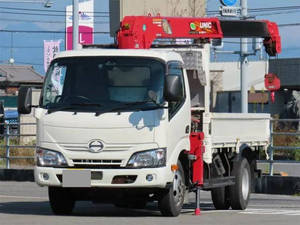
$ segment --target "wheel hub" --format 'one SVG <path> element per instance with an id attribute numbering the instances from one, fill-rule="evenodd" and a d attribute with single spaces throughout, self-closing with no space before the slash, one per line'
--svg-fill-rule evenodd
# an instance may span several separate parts
<path id="1" fill-rule="evenodd" d="M 185 193 L 184 186 L 186 185 L 184 185 L 182 177 L 180 172 L 178 171 L 177 170 L 174 177 L 173 186 L 173 190 L 174 200 L 176 205 L 179 205 L 184 197 L 184 191 Z"/>
<path id="2" fill-rule="evenodd" d="M 244 200 L 247 200 L 249 193 L 249 174 L 247 170 L 245 169 L 244 169 L 242 177 L 242 195 Z"/>

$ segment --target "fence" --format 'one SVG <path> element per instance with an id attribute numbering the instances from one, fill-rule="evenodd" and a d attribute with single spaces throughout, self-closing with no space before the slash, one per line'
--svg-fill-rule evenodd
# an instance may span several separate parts
<path id="1" fill-rule="evenodd" d="M 4 133 L 0 135 L 3 144 L 0 145 L 0 149 L 2 150 L 2 154 L 0 154 L 0 159 L 5 159 L 6 164 L 5 167 L 7 169 L 11 168 L 11 160 L 14 159 L 34 159 L 34 156 L 27 155 L 21 156 L 11 156 L 11 150 L 14 149 L 35 149 L 37 145 L 33 144 L 26 144 L 25 145 L 26 141 L 22 141 L 22 137 L 34 137 L 37 135 L 35 134 L 21 134 L 20 130 L 20 126 L 36 126 L 36 123 L 18 123 L 17 121 L 7 120 L 6 119 L 5 123 L 0 123 L 0 126 L 4 126 L 3 132 Z"/>
<path id="2" fill-rule="evenodd" d="M 0 159 L 6 159 L 6 167 L 8 170 L 11 166 L 10 162 L 12 159 L 34 159 L 34 156 L 10 156 L 11 149 L 35 149 L 37 145 L 28 145 L 22 144 L 21 137 L 35 137 L 37 134 L 20 134 L 20 126 L 36 126 L 36 123 L 19 123 L 16 121 L 10 122 L 12 121 L 7 121 L 4 123 L 0 123 L 0 127 L 2 124 L 4 127 L 4 134 L 0 135 L 4 140 L 4 144 L 0 145 L 0 149 L 4 149 L 5 151 L 4 157 L 0 155 Z M 269 163 L 269 175 L 273 176 L 274 172 L 274 163 L 300 163 L 300 161 L 290 160 L 274 160 L 274 151 L 279 150 L 300 150 L 300 146 L 274 146 L 274 137 L 283 135 L 288 136 L 300 136 L 300 130 L 295 132 L 287 131 L 274 131 L 274 123 L 296 123 L 300 124 L 300 119 L 272 119 L 270 122 L 270 144 L 268 150 L 269 160 L 260 160 L 260 162 L 265 162 Z M 19 138 L 20 145 L 12 144 L 11 140 L 15 140 L 16 137 Z M 300 144 L 300 138 L 299 141 Z"/>
<path id="3" fill-rule="evenodd" d="M 277 150 L 290 150 L 294 151 L 296 150 L 300 150 L 300 145 L 298 146 L 282 146 L 274 145 L 274 137 L 283 136 L 300 136 L 300 129 L 298 129 L 294 132 L 289 131 L 291 130 L 285 131 L 277 131 L 277 127 L 274 131 L 275 125 L 275 123 L 280 124 L 280 123 L 285 125 L 283 126 L 289 126 L 292 124 L 290 123 L 295 123 L 297 128 L 300 126 L 300 119 L 271 119 L 270 124 L 270 144 L 268 150 L 269 159 L 264 161 L 269 163 L 269 175 L 273 176 L 274 172 L 274 164 L 277 163 L 300 163 L 300 161 L 292 160 L 274 160 L 274 151 Z"/>

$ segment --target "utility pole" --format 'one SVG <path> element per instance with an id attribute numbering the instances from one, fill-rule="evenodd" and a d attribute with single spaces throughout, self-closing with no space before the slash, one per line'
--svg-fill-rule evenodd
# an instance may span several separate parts
<path id="1" fill-rule="evenodd" d="M 73 0 L 73 36 L 72 41 L 73 46 L 73 50 L 77 50 L 78 48 L 79 29 L 79 0 Z"/>
<path id="2" fill-rule="evenodd" d="M 240 83 L 241 89 L 241 112 L 244 113 L 248 113 L 248 76 L 247 72 L 248 68 L 248 48 L 247 43 L 248 39 L 246 38 L 241 38 L 240 51 L 240 56 L 241 70 L 240 79 L 241 79 Z M 246 20 L 248 16 L 248 11 L 247 0 L 240 0 L 241 10 L 241 18 L 242 20 Z"/>

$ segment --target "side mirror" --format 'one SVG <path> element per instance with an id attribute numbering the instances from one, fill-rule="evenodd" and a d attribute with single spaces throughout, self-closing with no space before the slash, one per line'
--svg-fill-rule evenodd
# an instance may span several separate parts
<path id="1" fill-rule="evenodd" d="M 167 101 L 177 101 L 181 100 L 182 96 L 183 89 L 181 80 L 180 80 L 179 76 L 171 75 L 167 75 L 165 81 L 165 92 L 164 96 Z"/>
<path id="2" fill-rule="evenodd" d="M 18 101 L 18 110 L 19 114 L 29 114 L 31 113 L 32 99 L 32 91 L 31 87 L 28 87 L 24 86 L 19 88 Z"/>

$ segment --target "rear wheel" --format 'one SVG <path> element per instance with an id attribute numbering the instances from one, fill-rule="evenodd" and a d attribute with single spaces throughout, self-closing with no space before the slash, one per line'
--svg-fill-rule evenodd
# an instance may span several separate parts
<path id="1" fill-rule="evenodd" d="M 229 209 L 230 205 L 229 191 L 228 187 L 218 187 L 220 188 L 215 188 L 211 190 L 211 195 L 212 199 L 215 209 L 220 210 L 224 210 Z"/>
<path id="2" fill-rule="evenodd" d="M 68 189 L 63 188 L 59 187 L 49 187 L 48 190 L 49 199 L 51 208 L 54 214 L 59 215 L 68 215 L 72 213 L 75 204 L 75 200 L 72 197 Z"/>
<path id="3" fill-rule="evenodd" d="M 232 175 L 236 177 L 236 181 L 235 185 L 229 187 L 230 193 L 230 201 L 232 209 L 238 210 L 242 210 L 246 209 L 247 206 L 249 201 L 251 190 L 251 174 L 249 164 L 246 158 L 245 158 L 240 161 L 234 163 L 233 168 Z"/>
<path id="4" fill-rule="evenodd" d="M 162 215 L 166 216 L 170 216 L 174 217 L 179 215 L 181 211 L 183 205 L 185 192 L 186 188 L 185 184 L 185 180 L 183 168 L 179 160 L 178 163 L 178 169 L 175 173 L 172 187 L 170 188 L 166 191 L 162 193 L 160 198 L 159 201 L 159 207 L 162 214 Z"/>

